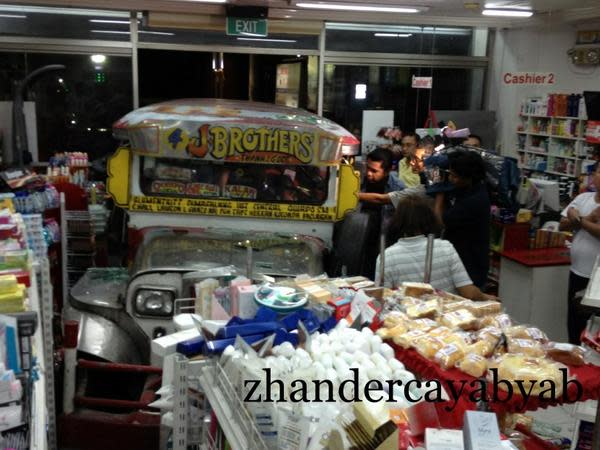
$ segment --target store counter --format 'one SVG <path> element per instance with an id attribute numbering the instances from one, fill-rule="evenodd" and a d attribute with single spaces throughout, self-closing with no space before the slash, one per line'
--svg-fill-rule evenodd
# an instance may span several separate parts
<path id="1" fill-rule="evenodd" d="M 516 320 L 521 323 L 534 325 L 545 331 L 550 339 L 560 342 L 568 342 L 567 323 L 567 312 L 568 282 L 570 266 L 569 248 L 558 248 L 527 250 L 512 250 L 501 252 L 501 261 L 499 283 L 499 296 L 507 312 Z"/>

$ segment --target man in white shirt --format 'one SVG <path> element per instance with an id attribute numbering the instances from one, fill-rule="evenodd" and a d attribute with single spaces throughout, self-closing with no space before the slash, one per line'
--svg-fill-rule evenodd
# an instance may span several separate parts
<path id="1" fill-rule="evenodd" d="M 600 165 L 596 164 L 592 181 L 597 191 L 580 194 L 563 210 L 560 225 L 560 231 L 571 231 L 575 233 L 571 249 L 571 267 L 569 283 L 568 325 L 569 341 L 574 344 L 579 343 L 581 333 L 585 327 L 590 314 L 589 310 L 584 310 L 575 298 L 576 293 L 587 287 L 596 258 L 600 253 Z"/>

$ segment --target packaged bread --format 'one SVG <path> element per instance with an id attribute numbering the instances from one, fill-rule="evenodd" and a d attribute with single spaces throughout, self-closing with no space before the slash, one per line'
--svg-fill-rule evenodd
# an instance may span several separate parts
<path id="1" fill-rule="evenodd" d="M 436 316 L 438 309 L 437 302 L 433 301 L 428 301 L 417 304 L 411 306 L 407 308 L 407 314 L 411 319 L 428 318 L 432 318 Z"/>
<path id="2" fill-rule="evenodd" d="M 512 338 L 508 338 L 507 343 L 507 347 L 508 353 L 513 354 L 518 354 L 525 355 L 531 357 L 541 357 L 545 355 L 544 349 L 540 343 L 536 341 L 529 339 Z"/>
<path id="3" fill-rule="evenodd" d="M 467 353 L 457 364 L 457 368 L 467 374 L 477 378 L 481 377 L 486 372 L 488 364 L 487 359 L 477 354 L 473 353 Z"/>
<path id="4" fill-rule="evenodd" d="M 490 343 L 489 341 L 485 340 L 481 340 L 476 342 L 468 347 L 468 352 L 484 357 L 489 357 L 493 353 L 495 346 Z"/>
<path id="5" fill-rule="evenodd" d="M 484 327 L 491 326 L 499 328 L 503 330 L 511 326 L 512 326 L 512 321 L 508 315 L 509 314 L 500 314 L 493 316 L 486 316 L 481 319 L 480 322 L 482 328 Z"/>
<path id="6" fill-rule="evenodd" d="M 406 327 L 405 323 L 401 323 L 391 328 L 382 327 L 375 333 L 385 340 L 388 339 L 392 339 L 397 336 L 401 335 L 407 332 L 408 328 Z"/>
<path id="7" fill-rule="evenodd" d="M 502 335 L 502 332 L 499 328 L 491 326 L 483 328 L 477 332 L 477 340 L 483 340 L 487 341 L 495 347 L 498 343 Z"/>
<path id="8" fill-rule="evenodd" d="M 448 344 L 438 350 L 434 356 L 434 360 L 439 366 L 445 370 L 452 368 L 456 365 L 456 363 L 464 357 L 464 353 L 463 349 L 455 344 Z"/>
<path id="9" fill-rule="evenodd" d="M 545 333 L 539 329 L 534 327 L 528 327 L 524 325 L 520 325 L 518 326 L 513 326 L 509 327 L 504 331 L 507 337 L 516 338 L 526 339 L 530 339 L 535 340 L 541 342 L 547 342 L 548 339 Z"/>
<path id="10" fill-rule="evenodd" d="M 464 309 L 459 309 L 459 310 L 443 314 L 440 321 L 444 325 L 450 328 L 460 328 L 464 330 L 471 330 L 477 328 L 477 320 L 468 310 Z"/>
<path id="11" fill-rule="evenodd" d="M 404 313 L 399 311 L 392 311 L 386 315 L 384 319 L 384 327 L 391 328 L 395 326 L 408 320 L 408 316 Z"/>
<path id="12" fill-rule="evenodd" d="M 549 381 L 553 382 L 556 388 L 554 395 L 558 396 L 562 394 L 563 387 L 562 380 L 563 376 L 560 370 L 560 365 L 545 358 L 534 358 L 522 355 L 506 354 L 496 360 L 497 373 L 498 379 L 507 381 L 512 384 L 513 392 L 519 392 L 522 388 L 526 393 L 531 391 L 531 395 L 537 396 L 543 391 L 548 392 Z M 505 383 L 498 383 L 502 389 L 506 389 Z M 522 385 L 521 389 L 515 382 L 516 379 Z"/>
<path id="13" fill-rule="evenodd" d="M 585 364 L 584 354 L 584 350 L 582 347 L 567 343 L 562 343 L 550 342 L 545 347 L 546 353 L 549 358 L 553 360 L 567 365 L 576 366 L 580 366 Z"/>
<path id="14" fill-rule="evenodd" d="M 393 342 L 398 345 L 404 348 L 408 348 L 414 346 L 415 341 L 420 338 L 426 336 L 426 332 L 421 330 L 413 330 L 406 333 L 393 337 Z"/>
<path id="15" fill-rule="evenodd" d="M 471 313 L 477 317 L 482 317 L 492 315 L 496 315 L 502 312 L 501 303 L 494 301 L 479 301 L 477 302 L 470 302 L 472 303 L 468 309 L 472 312 Z"/>
<path id="16" fill-rule="evenodd" d="M 434 289 L 430 284 L 413 282 L 405 282 L 401 284 L 404 289 L 404 293 L 406 296 L 419 297 L 423 295 L 430 294 L 434 294 Z"/>
<path id="17" fill-rule="evenodd" d="M 446 344 L 450 344 L 452 343 L 459 346 L 464 350 L 473 343 L 472 337 L 470 333 L 462 331 L 454 331 L 449 335 L 442 338 Z"/>
<path id="18" fill-rule="evenodd" d="M 424 303 L 424 301 L 420 299 L 415 297 L 406 296 L 401 299 L 401 304 L 406 308 L 410 307 L 411 306 L 418 305 Z"/>
<path id="19" fill-rule="evenodd" d="M 472 306 L 475 302 L 474 302 L 470 300 L 464 300 L 462 301 L 457 301 L 444 303 L 444 312 L 452 312 L 461 309 L 471 310 Z"/>
<path id="20" fill-rule="evenodd" d="M 429 330 L 428 334 L 433 337 L 441 338 L 443 340 L 448 336 L 452 334 L 452 331 L 448 328 L 444 326 L 439 326 L 430 330 Z"/>
<path id="21" fill-rule="evenodd" d="M 414 348 L 423 356 L 428 359 L 433 359 L 435 355 L 445 344 L 441 339 L 433 337 L 427 335 L 418 339 L 414 343 Z"/>
<path id="22" fill-rule="evenodd" d="M 411 330 L 416 329 L 420 329 L 424 331 L 428 331 L 438 327 L 438 323 L 432 319 L 426 318 L 421 319 L 417 319 L 407 321 L 407 328 Z"/>

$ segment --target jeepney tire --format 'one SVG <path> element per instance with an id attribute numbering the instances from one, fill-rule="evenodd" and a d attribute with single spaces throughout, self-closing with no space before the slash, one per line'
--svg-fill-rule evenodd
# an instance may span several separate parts
<path id="1" fill-rule="evenodd" d="M 330 271 L 330 276 L 340 276 L 342 273 L 342 267 L 346 265 L 346 273 L 348 276 L 357 275 L 362 272 L 366 251 L 366 247 L 370 233 L 375 232 L 372 229 L 375 225 L 370 214 L 362 212 L 351 212 L 345 216 L 344 220 L 338 223 L 334 231 L 333 248 L 330 257 L 329 265 Z"/>

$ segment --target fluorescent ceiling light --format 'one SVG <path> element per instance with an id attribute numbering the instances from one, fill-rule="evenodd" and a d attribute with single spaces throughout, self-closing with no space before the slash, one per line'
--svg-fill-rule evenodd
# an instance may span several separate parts
<path id="1" fill-rule="evenodd" d="M 472 29 L 468 28 L 440 27 L 433 27 L 429 26 L 425 27 L 413 26 L 404 26 L 380 24 L 362 24 L 350 23 L 326 22 L 326 29 L 331 30 L 360 31 L 369 31 L 374 33 L 419 34 L 423 33 L 427 34 L 446 35 L 463 35 L 467 36 L 472 34 Z"/>
<path id="2" fill-rule="evenodd" d="M 25 15 L 5 14 L 0 14 L 0 18 L 8 18 L 21 19 L 25 19 L 28 17 Z"/>
<path id="3" fill-rule="evenodd" d="M 403 34 L 395 33 L 374 33 L 374 36 L 377 37 L 389 37 L 396 38 L 400 37 L 401 38 L 408 37 L 412 36 L 412 33 Z"/>
<path id="4" fill-rule="evenodd" d="M 91 30 L 92 33 L 112 34 L 124 34 L 129 35 L 130 33 L 129 31 L 125 31 L 107 30 Z"/>
<path id="5" fill-rule="evenodd" d="M 246 41 L 260 41 L 269 42 L 290 43 L 296 43 L 297 41 L 298 40 L 279 39 L 259 38 L 255 38 L 237 37 L 237 40 Z"/>
<path id="6" fill-rule="evenodd" d="M 533 16 L 533 11 L 521 10 L 497 9 L 483 9 L 482 14 L 486 16 L 503 17 L 516 17 L 527 18 Z"/>
<path id="7" fill-rule="evenodd" d="M 129 25 L 131 21 L 127 20 L 115 20 L 95 19 L 90 19 L 89 21 L 93 23 L 113 24 L 124 24 Z"/>
<path id="8" fill-rule="evenodd" d="M 112 17 L 129 18 L 129 12 L 125 11 L 109 11 L 85 9 L 63 8 L 44 7 L 32 6 L 21 6 L 0 4 L 0 11 L 5 12 L 30 13 L 56 14 L 67 15 L 71 15 L 105 17 Z"/>
<path id="9" fill-rule="evenodd" d="M 361 100 L 366 99 L 367 93 L 367 85 L 365 84 L 356 84 L 355 87 L 355 93 L 354 98 L 358 100 Z"/>
<path id="10" fill-rule="evenodd" d="M 419 6 L 419 8 L 403 7 L 390 6 L 377 4 L 373 5 L 350 4 L 336 3 L 296 3 L 297 7 L 313 9 L 333 10 L 342 11 L 380 12 L 403 13 L 409 14 L 410 13 L 418 13 L 427 9 Z"/>
<path id="11" fill-rule="evenodd" d="M 113 34 L 122 34 L 129 35 L 130 33 L 129 31 L 107 30 L 91 30 L 92 33 Z M 176 34 L 174 33 L 167 32 L 145 31 L 138 31 L 139 34 L 149 34 L 160 35 L 173 36 Z"/>

